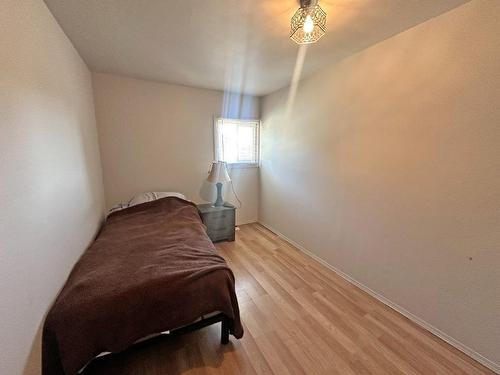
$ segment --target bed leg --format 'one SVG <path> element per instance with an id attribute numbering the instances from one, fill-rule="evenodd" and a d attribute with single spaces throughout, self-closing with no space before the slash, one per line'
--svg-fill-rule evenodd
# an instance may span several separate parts
<path id="1" fill-rule="evenodd" d="M 225 317 L 223 317 L 221 321 L 221 344 L 224 345 L 228 344 L 229 342 L 229 328 L 228 319 Z"/>

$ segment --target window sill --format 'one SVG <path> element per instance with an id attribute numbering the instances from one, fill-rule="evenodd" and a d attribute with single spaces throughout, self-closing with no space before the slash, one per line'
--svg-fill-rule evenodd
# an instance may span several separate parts
<path id="1" fill-rule="evenodd" d="M 257 163 L 227 163 L 228 170 L 229 169 L 238 169 L 255 168 L 259 168 L 259 164 Z"/>

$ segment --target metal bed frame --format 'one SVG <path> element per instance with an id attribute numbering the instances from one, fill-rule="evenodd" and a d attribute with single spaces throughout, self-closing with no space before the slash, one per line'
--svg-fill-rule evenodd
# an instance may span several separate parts
<path id="1" fill-rule="evenodd" d="M 230 320 L 223 312 L 218 314 L 207 318 L 204 318 L 189 325 L 176 329 L 170 331 L 168 336 L 177 335 L 181 335 L 198 330 L 213 324 L 221 322 L 221 344 L 225 345 L 229 343 L 229 337 L 230 331 L 229 326 Z"/>

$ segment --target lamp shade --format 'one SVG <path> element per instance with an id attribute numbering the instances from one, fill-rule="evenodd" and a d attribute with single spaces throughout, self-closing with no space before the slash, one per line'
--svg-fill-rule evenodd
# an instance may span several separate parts
<path id="1" fill-rule="evenodd" d="M 231 181 L 230 177 L 228 174 L 225 162 L 217 161 L 218 162 L 213 162 L 210 170 L 209 175 L 207 178 L 207 181 L 213 183 L 223 183 Z"/>
<path id="2" fill-rule="evenodd" d="M 291 31 L 290 38 L 298 44 L 309 44 L 317 42 L 326 32 L 326 14 L 323 10 L 317 3 L 310 0 L 300 0 L 301 6 L 294 15 L 291 20 Z"/>

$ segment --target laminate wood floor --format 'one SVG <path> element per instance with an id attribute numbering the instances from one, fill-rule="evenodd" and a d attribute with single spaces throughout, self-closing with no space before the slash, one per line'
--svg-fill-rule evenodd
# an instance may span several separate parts
<path id="1" fill-rule="evenodd" d="M 234 339 L 226 346 L 219 345 L 220 329 L 218 324 L 180 337 L 163 336 L 121 353 L 95 360 L 85 371 L 85 375 L 208 374 L 343 374 L 494 374 L 486 368 L 349 283 L 258 224 L 240 226 L 235 242 L 218 244 L 217 248 L 235 273 L 238 296 L 245 333 L 241 340 Z"/>

